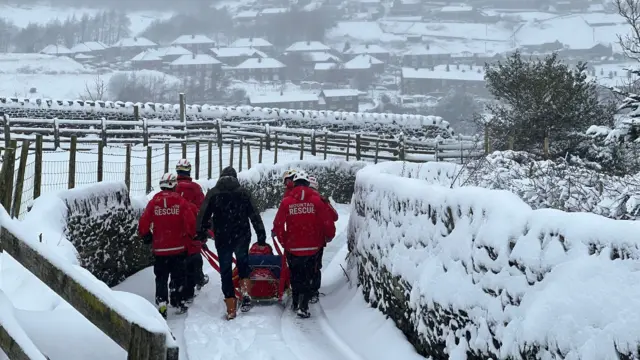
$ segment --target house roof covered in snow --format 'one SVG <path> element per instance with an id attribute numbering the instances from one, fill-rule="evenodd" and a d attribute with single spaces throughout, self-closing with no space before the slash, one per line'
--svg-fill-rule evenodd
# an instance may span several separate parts
<path id="1" fill-rule="evenodd" d="M 192 52 L 179 45 L 173 45 L 171 46 L 159 48 L 155 50 L 156 54 L 160 57 L 168 56 L 185 55 L 190 55 L 193 53 Z"/>
<path id="2" fill-rule="evenodd" d="M 218 48 L 210 48 L 211 52 L 218 58 L 236 57 L 243 56 L 252 56 L 257 55 L 264 58 L 270 57 L 268 55 L 261 51 L 254 48 L 248 47 L 220 47 Z"/>
<path id="3" fill-rule="evenodd" d="M 339 62 L 342 60 L 341 59 L 334 55 L 327 52 L 307 52 L 303 54 L 304 58 L 303 59 L 308 61 L 315 62 Z"/>
<path id="4" fill-rule="evenodd" d="M 73 53 L 70 49 L 62 45 L 53 44 L 49 44 L 51 45 L 48 45 L 40 51 L 41 54 L 54 55 L 69 54 Z"/>
<path id="5" fill-rule="evenodd" d="M 174 61 L 169 64 L 175 66 L 202 65 L 210 65 L 221 64 L 221 62 L 210 55 L 206 54 L 193 54 L 189 55 L 182 55 Z"/>
<path id="6" fill-rule="evenodd" d="M 242 11 L 236 14 L 233 18 L 236 19 L 247 19 L 256 18 L 258 15 L 258 11 L 250 10 L 245 10 L 247 11 Z"/>
<path id="7" fill-rule="evenodd" d="M 460 80 L 484 82 L 484 68 L 481 66 L 475 66 L 471 69 L 467 66 L 462 66 L 458 69 L 454 66 L 449 66 L 449 71 L 446 70 L 447 66 L 445 65 L 439 65 L 434 67 L 434 70 L 423 68 L 416 69 L 414 68 L 402 68 L 402 78 L 421 79 L 441 79 Z"/>
<path id="8" fill-rule="evenodd" d="M 138 54 L 131 59 L 132 62 L 153 61 L 162 61 L 162 57 L 158 56 L 157 51 L 151 50 L 147 50 Z"/>
<path id="9" fill-rule="evenodd" d="M 285 52 L 299 52 L 308 51 L 306 52 L 315 51 L 327 51 L 331 50 L 331 48 L 318 41 L 301 41 L 294 43 L 285 50 Z"/>
<path id="10" fill-rule="evenodd" d="M 262 15 L 269 15 L 285 13 L 289 11 L 289 9 L 287 8 L 265 8 L 267 9 L 263 9 L 260 13 Z"/>
<path id="11" fill-rule="evenodd" d="M 333 63 L 316 63 L 314 66 L 314 70 L 330 70 L 338 68 L 339 64 Z"/>
<path id="12" fill-rule="evenodd" d="M 206 36 L 201 34 L 197 35 L 195 34 L 191 34 L 193 35 L 184 35 L 180 36 L 170 44 L 175 45 L 179 45 L 200 44 L 212 44 L 216 43 L 213 40 Z"/>
<path id="13" fill-rule="evenodd" d="M 72 53 L 79 53 L 88 52 L 99 51 L 104 50 L 108 48 L 108 46 L 98 41 L 88 41 L 90 42 L 86 42 L 80 43 L 74 46 L 70 49 Z"/>
<path id="14" fill-rule="evenodd" d="M 150 40 L 146 38 L 142 37 L 133 37 L 131 38 L 125 38 L 121 39 L 112 46 L 113 47 L 150 47 L 157 46 L 157 44 Z"/>
<path id="15" fill-rule="evenodd" d="M 373 65 L 377 65 L 384 64 L 384 62 L 370 55 L 366 54 L 357 55 L 357 56 L 343 65 L 345 69 L 369 69 Z"/>
<path id="16" fill-rule="evenodd" d="M 375 44 L 368 44 L 364 45 L 358 45 L 349 49 L 344 53 L 348 54 L 389 54 L 389 51 L 385 49 L 379 45 Z"/>
<path id="17" fill-rule="evenodd" d="M 452 5 L 448 6 L 445 6 L 440 9 L 440 12 L 469 12 L 473 11 L 473 7 L 468 5 Z"/>
<path id="18" fill-rule="evenodd" d="M 253 95 L 249 97 L 250 104 L 263 104 L 276 103 L 299 102 L 311 102 L 318 101 L 319 98 L 317 94 L 298 92 L 293 92 L 289 93 L 277 93 L 269 94 Z"/>
<path id="19" fill-rule="evenodd" d="M 241 38 L 234 41 L 234 42 L 229 45 L 229 47 L 268 47 L 273 46 L 270 42 L 262 38 Z"/>
<path id="20" fill-rule="evenodd" d="M 248 69 L 283 68 L 287 66 L 276 59 L 272 58 L 251 58 L 246 60 L 233 69 Z"/>
<path id="21" fill-rule="evenodd" d="M 326 90 L 322 90 L 320 96 L 324 95 L 324 97 L 343 97 L 354 96 L 358 96 L 360 95 L 360 91 L 355 89 L 324 89 Z"/>

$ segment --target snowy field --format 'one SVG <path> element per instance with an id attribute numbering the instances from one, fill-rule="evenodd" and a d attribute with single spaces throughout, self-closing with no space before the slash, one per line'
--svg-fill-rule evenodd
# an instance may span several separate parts
<path id="1" fill-rule="evenodd" d="M 422 359 L 390 320 L 366 304 L 359 289 L 350 286 L 341 266 L 345 268 L 346 246 L 346 230 L 351 209 L 351 205 L 335 204 L 341 219 L 336 223 L 337 235 L 325 250 L 323 261 L 323 278 L 321 292 L 325 294 L 319 303 L 311 306 L 312 318 L 305 320 L 297 319 L 291 311 L 278 305 L 259 305 L 246 314 L 240 314 L 236 320 L 229 322 L 223 319 L 225 309 L 220 288 L 219 276 L 207 262 L 205 268 L 211 280 L 203 289 L 186 315 L 170 315 L 169 323 L 184 350 L 180 359 L 199 360 L 222 359 L 226 360 L 263 359 L 293 360 L 297 359 L 314 360 L 386 360 L 392 358 L 407 360 Z M 133 276 L 115 288 L 122 291 L 130 291 L 152 301 L 154 292 L 152 268 L 148 268 Z M 271 229 L 276 210 L 271 208 L 262 214 L 266 229 Z M 350 280 L 356 280 L 356 274 L 350 274 Z"/>
<path id="2" fill-rule="evenodd" d="M 84 14 L 88 14 L 92 16 L 107 9 L 75 8 L 69 8 L 55 7 L 40 5 L 3 5 L 0 5 L 0 17 L 11 21 L 20 28 L 24 28 L 31 23 L 39 24 L 43 25 L 55 20 L 63 21 L 70 17 L 80 18 Z M 132 12 L 127 12 L 131 23 L 130 29 L 132 37 L 144 31 L 153 21 L 157 20 L 168 19 L 174 14 L 168 11 L 134 11 Z"/>

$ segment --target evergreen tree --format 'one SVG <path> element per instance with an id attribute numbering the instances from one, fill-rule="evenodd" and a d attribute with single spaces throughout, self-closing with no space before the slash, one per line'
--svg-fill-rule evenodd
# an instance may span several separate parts
<path id="1" fill-rule="evenodd" d="M 527 151 L 539 155 L 543 153 L 543 146 L 545 138 L 549 140 L 551 156 L 564 156 L 568 153 L 572 153 L 583 139 L 579 134 L 583 134 L 591 125 L 610 125 L 613 121 L 614 108 L 610 105 L 602 104 L 598 98 L 596 84 L 587 80 L 586 63 L 580 63 L 574 68 L 570 68 L 559 60 L 556 53 L 543 59 L 525 60 L 518 51 L 502 62 L 486 65 L 485 80 L 488 89 L 498 102 L 486 105 L 492 116 L 487 124 L 495 149 L 505 148 L 510 138 L 514 141 L 515 150 Z"/>

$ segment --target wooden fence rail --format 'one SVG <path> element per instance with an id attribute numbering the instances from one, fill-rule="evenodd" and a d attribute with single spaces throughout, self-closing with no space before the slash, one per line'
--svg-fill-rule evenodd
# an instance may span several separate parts
<path id="1" fill-rule="evenodd" d="M 313 155 L 343 155 L 348 159 L 400 160 L 413 161 L 456 161 L 484 155 L 489 147 L 487 143 L 483 144 L 480 138 L 460 135 L 447 139 L 438 138 L 423 140 L 406 139 L 401 133 L 395 138 L 385 138 L 375 134 L 347 132 L 334 132 L 274 126 L 267 124 L 252 124 L 217 121 L 165 121 L 144 119 L 136 121 L 38 119 L 5 118 L 1 136 L 7 146 L 11 140 L 27 140 L 34 141 L 37 135 L 41 135 L 44 143 L 54 145 L 49 148 L 57 149 L 71 143 L 71 137 L 76 136 L 77 144 L 94 144 L 101 143 L 103 147 L 112 144 L 141 144 L 145 146 L 164 143 L 205 143 L 214 140 L 218 147 L 227 144 L 242 142 L 256 148 L 261 141 L 266 150 L 277 148 L 311 153 Z"/>

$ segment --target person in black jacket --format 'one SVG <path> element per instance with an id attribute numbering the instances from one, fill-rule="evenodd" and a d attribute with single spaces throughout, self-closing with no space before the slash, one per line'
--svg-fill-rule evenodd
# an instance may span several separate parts
<path id="1" fill-rule="evenodd" d="M 266 244 L 266 233 L 261 217 L 254 205 L 251 196 L 248 191 L 241 186 L 237 178 L 236 170 L 232 167 L 226 167 L 221 173 L 216 185 L 208 191 L 197 217 L 196 228 L 198 232 L 198 238 L 205 238 L 208 224 L 210 223 L 214 233 L 214 240 L 219 260 L 222 289 L 227 309 L 227 319 L 230 320 L 236 317 L 237 302 L 232 277 L 232 259 L 235 252 L 237 266 L 240 279 L 242 299 L 241 312 L 249 311 L 251 307 L 251 300 L 249 293 L 251 285 L 248 258 L 249 247 L 251 240 L 250 221 L 257 235 L 259 244 L 263 246 Z"/>

